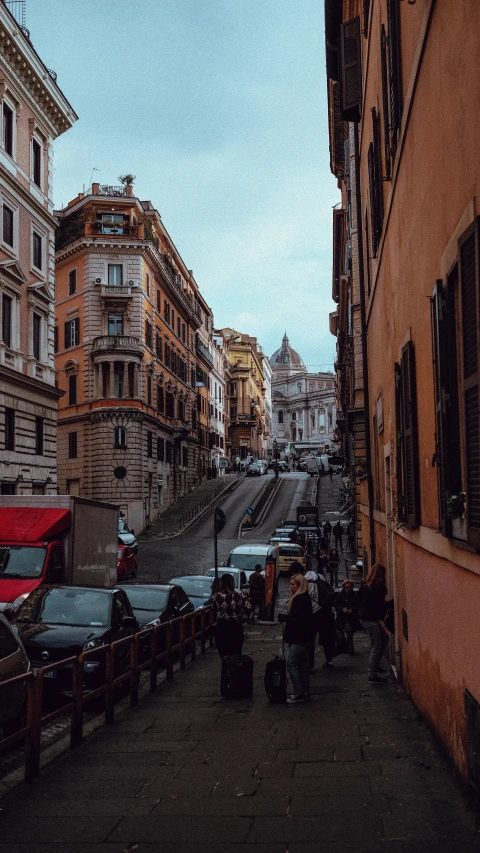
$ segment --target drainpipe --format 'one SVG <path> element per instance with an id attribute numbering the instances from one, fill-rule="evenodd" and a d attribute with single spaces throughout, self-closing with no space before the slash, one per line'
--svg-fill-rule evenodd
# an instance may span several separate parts
<path id="1" fill-rule="evenodd" d="M 366 313 L 364 267 L 363 238 L 360 183 L 360 161 L 358 123 L 354 122 L 355 185 L 356 201 L 356 219 L 358 246 L 359 274 L 360 302 L 362 338 L 362 360 L 364 395 L 365 433 L 369 518 L 370 538 L 370 565 L 374 564 L 376 551 L 374 529 L 374 501 L 372 473 L 370 419 L 369 389 L 366 326 Z"/>

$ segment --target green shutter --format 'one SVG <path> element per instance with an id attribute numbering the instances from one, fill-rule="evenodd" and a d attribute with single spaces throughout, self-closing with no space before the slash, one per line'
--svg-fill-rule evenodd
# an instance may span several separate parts
<path id="1" fill-rule="evenodd" d="M 360 16 L 342 24 L 341 31 L 341 74 L 342 84 L 341 107 L 341 120 L 356 122 L 360 121 L 362 109 L 362 77 Z"/>

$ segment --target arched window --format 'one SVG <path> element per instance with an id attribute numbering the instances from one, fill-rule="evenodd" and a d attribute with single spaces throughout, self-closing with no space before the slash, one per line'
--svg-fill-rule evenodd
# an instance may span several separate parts
<path id="1" fill-rule="evenodd" d="M 284 415 L 283 411 L 279 411 L 278 414 L 278 422 L 279 424 L 283 424 L 284 420 Z"/>
<path id="2" fill-rule="evenodd" d="M 118 449 L 122 449 L 126 448 L 126 428 L 119 426 L 114 429 L 114 447 Z"/>

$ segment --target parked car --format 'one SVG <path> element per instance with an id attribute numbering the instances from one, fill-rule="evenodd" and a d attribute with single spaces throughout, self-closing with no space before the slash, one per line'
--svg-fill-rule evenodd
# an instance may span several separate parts
<path id="1" fill-rule="evenodd" d="M 224 574 L 229 574 L 233 577 L 235 589 L 239 591 L 247 585 L 247 580 L 245 572 L 240 569 L 233 568 L 229 567 L 219 567 L 218 572 L 219 578 Z M 214 578 L 215 574 L 215 569 L 211 568 L 206 572 L 206 576 L 209 577 Z"/>
<path id="2" fill-rule="evenodd" d="M 134 554 L 136 555 L 138 550 L 138 544 L 134 534 L 134 531 L 129 529 L 124 519 L 120 515 L 118 523 L 118 536 L 124 545 L 130 546 Z"/>
<path id="3" fill-rule="evenodd" d="M 305 564 L 305 560 L 304 551 L 302 547 L 296 544 L 290 543 L 279 543 L 279 570 L 281 574 L 290 574 L 290 568 L 293 562 L 298 561 L 304 568 Z"/>
<path id="4" fill-rule="evenodd" d="M 279 537 L 287 540 L 294 543 L 296 536 L 296 529 L 294 528 L 285 527 L 281 526 L 281 527 L 276 528 L 272 535 L 274 537 Z"/>
<path id="5" fill-rule="evenodd" d="M 259 460 L 258 463 L 260 466 L 262 470 L 262 474 L 266 474 L 268 469 L 268 464 L 266 460 Z"/>
<path id="6" fill-rule="evenodd" d="M 180 586 L 186 594 L 196 610 L 201 607 L 210 605 L 213 597 L 213 589 L 212 591 L 213 581 L 209 576 L 199 575 L 185 576 L 175 577 L 170 580 L 170 584 L 174 584 Z"/>
<path id="7" fill-rule="evenodd" d="M 260 476 L 265 473 L 262 467 L 259 462 L 252 462 L 248 467 L 246 472 L 246 476 Z"/>
<path id="8" fill-rule="evenodd" d="M 193 612 L 194 608 L 185 592 L 179 585 L 167 584 L 137 584 L 119 585 L 125 593 L 141 628 L 148 627 L 163 623 L 180 616 Z"/>
<path id="9" fill-rule="evenodd" d="M 27 673 L 30 669 L 30 662 L 16 630 L 4 616 L 0 614 L 0 682 L 4 682 L 11 678 Z M 4 687 L 0 687 L 0 726 L 3 731 L 3 735 L 7 736 L 22 726 L 26 710 L 27 689 L 25 683 L 18 683 Z"/>
<path id="10" fill-rule="evenodd" d="M 228 571 L 233 569 L 254 570 L 256 565 L 259 563 L 264 571 L 267 558 L 273 559 L 275 563 L 275 577 L 276 587 L 278 587 L 279 559 L 278 548 L 274 545 L 262 544 L 241 545 L 233 549 L 228 557 L 224 571 Z"/>
<path id="11" fill-rule="evenodd" d="M 119 544 L 117 550 L 117 580 L 121 581 L 127 578 L 135 578 L 137 575 L 137 564 L 136 557 L 131 547 L 122 544 L 119 540 Z"/>
<path id="12" fill-rule="evenodd" d="M 139 627 L 125 592 L 119 588 L 110 589 L 54 585 L 43 585 L 33 592 L 18 610 L 15 621 L 26 652 L 33 668 L 38 669 L 46 665 L 118 640 L 136 633 Z M 95 689 L 105 682 L 105 654 L 99 654 L 98 659 L 89 657 L 84 665 L 84 687 L 87 691 Z M 72 665 L 50 671 L 45 679 L 51 690 L 69 695 L 72 690 Z M 128 670 L 130 665 L 130 648 L 127 643 L 115 651 L 115 670 L 116 676 Z"/>

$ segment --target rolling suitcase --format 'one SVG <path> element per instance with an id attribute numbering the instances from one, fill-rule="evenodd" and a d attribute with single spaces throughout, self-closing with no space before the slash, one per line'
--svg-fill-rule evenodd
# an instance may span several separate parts
<path id="1" fill-rule="evenodd" d="M 287 675 L 286 662 L 284 654 L 284 644 L 282 639 L 282 656 L 275 656 L 272 660 L 267 662 L 265 670 L 264 681 L 265 688 L 269 701 L 273 703 L 285 703 L 287 696 Z"/>
<path id="2" fill-rule="evenodd" d="M 247 655 L 233 655 L 231 656 L 226 656 L 222 659 L 221 682 L 221 694 L 224 698 L 229 699 L 251 698 L 253 694 L 253 659 Z"/>

